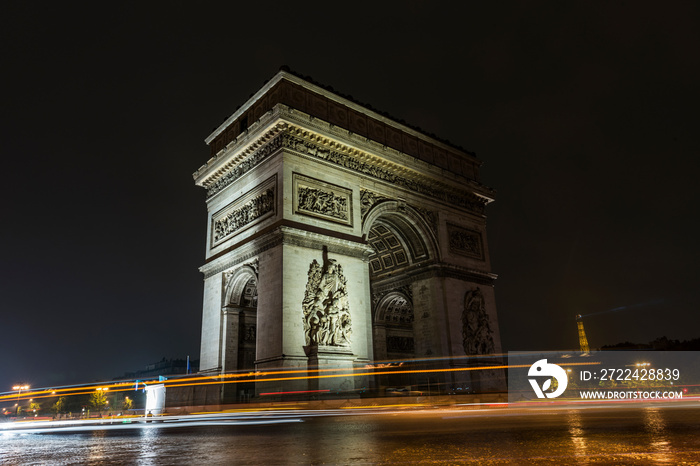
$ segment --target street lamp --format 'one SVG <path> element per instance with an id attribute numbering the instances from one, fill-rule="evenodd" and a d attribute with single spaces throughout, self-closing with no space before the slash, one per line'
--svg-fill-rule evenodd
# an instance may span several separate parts
<path id="1" fill-rule="evenodd" d="M 27 390 L 31 387 L 30 386 L 25 384 L 19 384 L 21 385 L 16 385 L 12 387 L 13 389 L 18 391 L 17 402 L 16 406 L 17 406 L 16 416 L 18 417 L 19 413 L 19 403 L 20 395 L 22 390 Z"/>

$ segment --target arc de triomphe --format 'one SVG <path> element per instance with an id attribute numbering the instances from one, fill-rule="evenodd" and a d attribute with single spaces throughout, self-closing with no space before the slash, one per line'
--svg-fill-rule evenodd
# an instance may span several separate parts
<path id="1" fill-rule="evenodd" d="M 473 155 L 288 71 L 280 71 L 205 140 L 211 146 L 211 158 L 193 174 L 197 185 L 206 188 L 208 210 L 206 260 L 200 271 L 205 275 L 200 370 L 205 373 L 282 368 L 307 369 L 333 367 L 362 370 L 376 361 L 419 359 L 448 369 L 476 363 L 486 354 L 500 353 L 501 349 L 486 231 L 485 206 L 494 199 L 494 191 L 479 182 L 480 161 Z M 498 375 L 474 377 L 478 371 L 442 372 L 439 383 L 446 389 L 495 389 L 503 382 Z M 313 383 L 349 391 L 368 381 L 364 379 L 341 378 Z M 243 388 L 225 388 L 223 397 L 230 400 L 241 396 Z"/>

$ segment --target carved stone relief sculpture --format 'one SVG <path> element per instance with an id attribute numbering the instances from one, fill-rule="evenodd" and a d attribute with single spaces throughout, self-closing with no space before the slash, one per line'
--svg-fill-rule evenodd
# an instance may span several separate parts
<path id="1" fill-rule="evenodd" d="M 264 214 L 271 211 L 273 207 L 274 197 L 274 189 L 268 189 L 260 195 L 252 199 L 239 208 L 231 211 L 220 219 L 214 222 L 214 240 L 218 241 L 234 233 L 241 228 L 255 220 Z"/>
<path id="2" fill-rule="evenodd" d="M 342 268 L 335 260 L 324 258 L 324 264 L 321 265 L 314 259 L 309 268 L 305 297 L 302 303 L 304 324 L 306 346 L 349 346 L 352 329 L 352 323 L 350 314 L 347 287 L 347 279 L 343 276 Z"/>
<path id="3" fill-rule="evenodd" d="M 345 188 L 301 175 L 295 173 L 293 176 L 295 213 L 317 217 L 330 221 L 348 225 L 352 225 L 352 191 Z"/>
<path id="4" fill-rule="evenodd" d="M 245 332 L 244 341 L 247 342 L 255 343 L 256 339 L 256 328 L 254 325 L 250 325 L 246 327 Z"/>
<path id="5" fill-rule="evenodd" d="M 464 308 L 462 314 L 462 331 L 464 351 L 467 355 L 478 354 L 491 354 L 495 352 L 495 348 L 493 338 L 493 333 L 490 327 L 489 317 L 485 309 L 485 303 L 483 295 L 479 287 L 465 293 Z"/>
<path id="6" fill-rule="evenodd" d="M 470 210 L 478 214 L 484 214 L 486 202 L 481 198 L 465 191 L 448 189 L 444 186 L 438 186 L 434 183 L 428 183 L 403 177 L 388 169 L 379 167 L 342 152 L 336 151 L 287 133 L 281 133 L 272 138 L 270 142 L 254 152 L 211 185 L 207 185 L 208 197 L 213 196 L 255 167 L 264 160 L 272 156 L 282 147 L 292 149 L 328 162 L 408 189 Z"/>
<path id="7" fill-rule="evenodd" d="M 308 187 L 300 187 L 298 191 L 299 205 L 299 210 L 304 210 L 310 212 L 323 214 L 327 216 L 334 217 L 343 220 L 348 220 L 348 198 L 334 194 L 336 193 Z"/>
<path id="8" fill-rule="evenodd" d="M 420 214 L 434 234 L 438 235 L 437 234 L 438 226 L 438 219 L 437 212 L 425 209 L 418 207 L 414 207 L 415 210 L 420 213 Z"/>
<path id="9" fill-rule="evenodd" d="M 404 177 L 387 168 L 380 167 L 347 154 L 319 146 L 310 141 L 305 140 L 287 133 L 282 133 L 283 147 L 289 147 L 299 152 L 309 154 L 333 164 L 367 175 L 371 176 L 408 189 L 415 192 L 448 202 L 454 205 L 460 206 L 482 215 L 485 210 L 485 201 L 477 196 L 462 190 L 455 190 L 433 183 L 429 183 Z"/>
<path id="10" fill-rule="evenodd" d="M 456 253 L 469 256 L 474 258 L 483 260 L 484 258 L 481 233 L 477 231 L 465 228 L 448 223 L 447 227 L 449 246 L 450 251 Z"/>
<path id="11" fill-rule="evenodd" d="M 373 206 L 379 202 L 390 199 L 386 197 L 374 192 L 367 190 L 362 189 L 360 193 L 361 215 L 364 218 L 367 213 Z"/>
<path id="12" fill-rule="evenodd" d="M 250 191 L 212 216 L 212 237 L 211 246 L 214 247 L 246 227 L 274 212 L 275 205 L 276 178 L 272 177 L 259 187 Z"/>

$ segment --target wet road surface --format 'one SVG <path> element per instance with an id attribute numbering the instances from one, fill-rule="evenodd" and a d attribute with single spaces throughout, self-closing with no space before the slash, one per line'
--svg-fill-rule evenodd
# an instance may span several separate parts
<path id="1" fill-rule="evenodd" d="M 211 422 L 204 418 L 169 425 L 145 424 L 122 430 L 115 429 L 52 433 L 5 433 L 0 436 L 0 463 L 9 465 L 46 464 L 266 464 L 613 464 L 700 464 L 700 403 L 690 404 L 673 403 L 516 409 L 512 408 L 488 409 L 437 408 L 417 410 L 386 410 L 333 413 L 286 412 L 249 414 L 242 418 L 216 419 Z"/>

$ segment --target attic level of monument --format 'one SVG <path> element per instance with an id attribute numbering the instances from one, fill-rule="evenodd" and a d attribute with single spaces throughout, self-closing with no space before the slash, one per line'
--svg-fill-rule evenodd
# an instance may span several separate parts
<path id="1" fill-rule="evenodd" d="M 205 141 L 210 146 L 211 156 L 216 155 L 249 129 L 251 125 L 279 103 L 302 112 L 377 143 L 464 177 L 478 182 L 481 163 L 472 153 L 461 150 L 389 118 L 286 71 L 280 71 L 208 137 Z"/>

